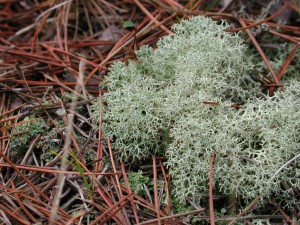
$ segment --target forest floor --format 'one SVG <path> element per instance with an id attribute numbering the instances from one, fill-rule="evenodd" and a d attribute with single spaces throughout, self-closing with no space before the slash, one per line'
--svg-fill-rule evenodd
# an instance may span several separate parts
<path id="1" fill-rule="evenodd" d="M 227 32 L 245 32 L 245 40 L 261 57 L 261 61 L 265 63 L 267 72 L 260 78 L 261 85 L 274 91 L 281 86 L 281 79 L 291 64 L 299 63 L 299 58 L 295 57 L 300 41 L 300 15 L 299 1 L 283 1 L 205 0 L 178 1 L 174 0 L 112 0 L 64 0 L 0 0 L 0 168 L 0 224 L 181 224 L 296 224 L 300 217 L 300 212 L 294 209 L 282 208 L 271 200 L 263 205 L 253 202 L 241 208 L 228 204 L 225 197 L 206 192 L 207 204 L 201 207 L 193 204 L 182 204 L 173 199 L 171 177 L 164 163 L 165 157 L 142 158 L 139 162 L 125 163 L 118 161 L 117 150 L 112 148 L 109 139 L 102 137 L 102 128 L 93 124 L 91 105 L 93 100 L 103 94 L 99 87 L 106 75 L 111 64 L 118 61 L 136 60 L 135 52 L 142 45 L 149 45 L 155 48 L 158 40 L 163 36 L 173 33 L 171 26 L 181 20 L 197 15 L 205 15 L 215 20 L 226 20 L 234 28 Z M 278 71 L 274 71 L 269 61 L 264 47 L 274 45 L 271 40 L 268 44 L 262 39 L 264 35 L 276 36 L 288 44 L 294 44 L 295 48 L 290 52 Z M 299 189 L 292 187 L 297 196 L 290 196 L 299 199 Z M 213 210 L 209 210 L 209 206 L 213 205 Z"/>

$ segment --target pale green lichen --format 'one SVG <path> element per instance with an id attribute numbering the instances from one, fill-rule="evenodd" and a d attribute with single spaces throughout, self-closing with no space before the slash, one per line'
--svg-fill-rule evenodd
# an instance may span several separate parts
<path id="1" fill-rule="evenodd" d="M 291 190 L 285 190 L 281 188 L 282 183 L 287 181 L 295 187 L 300 188 L 300 180 L 296 178 L 299 173 L 299 161 L 294 162 L 274 179 L 270 179 L 281 166 L 299 153 L 300 145 L 299 139 L 300 123 L 300 99 L 299 82 L 295 82 L 291 87 L 287 87 L 285 91 L 276 93 L 274 97 L 268 97 L 254 101 L 248 101 L 244 106 L 237 110 L 226 106 L 215 106 L 199 105 L 194 112 L 184 116 L 174 123 L 171 133 L 173 141 L 169 146 L 167 151 L 168 163 L 178 198 L 183 200 L 189 197 L 200 200 L 202 194 L 208 191 L 208 178 L 209 164 L 213 150 L 216 149 L 216 156 L 213 179 L 215 186 L 225 194 L 233 194 L 249 201 L 262 193 L 265 197 L 288 198 Z M 297 202 L 291 202 L 286 203 L 290 206 Z"/>
<path id="2" fill-rule="evenodd" d="M 212 152 L 215 148 L 217 153 L 214 169 L 214 187 L 225 194 L 234 194 L 248 202 L 264 191 L 264 197 L 276 196 L 280 200 L 288 197 L 291 190 L 285 190 L 280 186 L 284 182 L 289 182 L 299 189 L 299 161 L 295 162 L 271 180 L 272 175 L 285 163 L 299 152 L 300 109 L 298 82 L 286 88 L 286 91 L 277 93 L 274 97 L 268 97 L 262 94 L 255 83 L 247 75 L 252 72 L 253 65 L 246 49 L 238 35 L 223 32 L 229 25 L 223 21 L 219 24 L 210 19 L 199 16 L 182 22 L 173 27 L 175 34 L 161 38 L 155 50 L 144 45 L 137 53 L 139 63 L 129 62 L 128 66 L 119 62 L 111 66 L 106 85 L 109 91 L 103 95 L 103 114 L 103 135 L 111 137 L 114 148 L 122 151 L 121 157 L 126 160 L 130 160 L 155 154 L 166 154 L 177 198 L 184 202 L 186 198 L 192 198 L 196 201 L 200 200 L 203 193 L 207 194 L 209 166 Z M 96 101 L 93 106 L 95 122 L 98 122 L 100 106 Z M 285 201 L 285 206 L 297 206 L 295 198 Z M 239 110 L 230 106 L 234 103 L 243 104 Z M 220 105 L 203 104 L 203 101 L 218 102 Z"/>
<path id="3" fill-rule="evenodd" d="M 129 62 L 128 66 L 120 62 L 114 64 L 110 69 L 110 73 L 106 80 L 109 92 L 103 95 L 103 101 L 108 103 L 108 107 L 104 107 L 103 120 L 103 127 L 104 135 L 112 137 L 114 147 L 122 150 L 122 158 L 129 159 L 164 152 L 166 140 L 161 137 L 161 130 L 168 130 L 177 119 L 185 112 L 189 112 L 194 106 L 199 104 L 203 101 L 213 101 L 217 99 L 225 99 L 240 102 L 254 95 L 253 83 L 245 73 L 252 67 L 244 62 L 244 55 L 245 47 L 238 36 L 223 32 L 229 25 L 223 21 L 219 26 L 213 20 L 203 17 L 195 17 L 190 20 L 185 20 L 173 27 L 175 34 L 164 37 L 159 42 L 156 50 L 144 45 L 137 53 L 139 63 Z M 95 103 L 94 108 L 94 120 L 98 121 L 99 104 Z"/>

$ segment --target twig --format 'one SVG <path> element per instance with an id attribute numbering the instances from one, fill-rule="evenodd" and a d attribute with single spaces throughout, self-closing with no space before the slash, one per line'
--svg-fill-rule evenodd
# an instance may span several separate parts
<path id="1" fill-rule="evenodd" d="M 214 149 L 212 154 L 210 164 L 209 181 L 209 201 L 210 221 L 211 225 L 215 225 L 214 211 L 213 200 L 213 181 L 212 183 L 213 177 L 213 167 L 216 154 L 216 149 Z"/>

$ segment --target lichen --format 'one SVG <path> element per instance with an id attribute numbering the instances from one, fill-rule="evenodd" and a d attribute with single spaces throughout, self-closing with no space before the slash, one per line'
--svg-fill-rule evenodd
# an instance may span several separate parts
<path id="1" fill-rule="evenodd" d="M 248 202 L 263 192 L 265 197 L 275 196 L 279 201 L 288 197 L 291 190 L 281 188 L 282 182 L 288 182 L 296 188 L 300 188 L 299 175 L 299 161 L 295 161 L 273 179 L 270 179 L 280 167 L 299 152 L 300 111 L 299 106 L 299 82 L 293 80 L 293 84 L 271 97 L 265 96 L 248 74 L 254 73 L 252 59 L 238 34 L 232 34 L 224 32 L 228 25 L 225 21 L 218 23 L 205 17 L 197 16 L 173 26 L 175 34 L 164 37 L 157 43 L 157 50 L 143 45 L 137 53 L 138 63 L 131 61 L 127 66 L 120 62 L 113 64 L 105 84 L 109 91 L 103 95 L 103 135 L 111 137 L 114 148 L 122 151 L 121 158 L 126 161 L 156 154 L 163 154 L 167 156 L 167 165 L 173 178 L 176 195 L 183 203 L 187 197 L 197 201 L 201 200 L 203 193 L 207 193 L 210 157 L 215 148 L 217 154 L 214 169 L 214 187 L 224 194 L 233 194 Z M 98 123 L 100 107 L 99 100 L 93 104 L 94 121 Z M 284 201 L 284 206 L 298 206 L 294 198 Z M 241 104 L 240 108 L 231 107 L 233 104 Z"/>
<path id="2" fill-rule="evenodd" d="M 299 82 L 295 82 L 283 92 L 276 93 L 274 97 L 267 97 L 263 99 L 251 100 L 239 109 L 234 109 L 227 106 L 215 106 L 199 105 L 195 111 L 176 121 L 171 130 L 173 141 L 169 146 L 167 151 L 168 165 L 171 173 L 178 198 L 183 201 L 188 197 L 200 200 L 202 194 L 208 191 L 208 178 L 209 164 L 213 150 L 216 149 L 216 157 L 213 174 L 214 185 L 226 194 L 233 194 L 246 200 L 250 201 L 262 193 L 266 198 L 272 196 L 279 199 L 290 198 L 290 189 L 285 190 L 281 188 L 282 183 L 287 181 L 296 188 L 300 188 L 300 181 L 296 178 L 299 173 L 299 160 L 290 165 L 273 179 L 270 179 L 282 165 L 299 153 L 300 145 L 299 139 L 300 123 L 300 99 Z M 296 204 L 296 198 L 286 203 L 289 207 Z"/>
<path id="3" fill-rule="evenodd" d="M 194 17 L 190 20 L 184 20 L 179 24 L 173 26 L 175 34 L 164 37 L 159 41 L 155 50 L 147 46 L 143 46 L 137 53 L 139 63 L 129 62 L 128 66 L 120 62 L 113 64 L 105 82 L 110 92 L 103 94 L 103 102 L 107 102 L 108 106 L 103 106 L 103 131 L 105 136 L 109 136 L 113 141 L 113 146 L 122 150 L 122 157 L 127 160 L 164 152 L 166 140 L 162 139 L 161 130 L 168 130 L 181 115 L 192 110 L 194 106 L 204 101 L 231 100 L 239 103 L 259 93 L 247 73 L 253 66 L 245 63 L 244 53 L 245 47 L 238 36 L 223 32 L 229 25 L 223 21 L 219 25 L 211 19 L 203 17 Z M 94 121 L 98 123 L 99 113 L 99 103 L 94 103 Z"/>

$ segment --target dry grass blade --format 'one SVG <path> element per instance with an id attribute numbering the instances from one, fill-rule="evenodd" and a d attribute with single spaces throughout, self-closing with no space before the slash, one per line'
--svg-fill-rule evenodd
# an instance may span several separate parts
<path id="1" fill-rule="evenodd" d="M 123 163 L 121 163 L 122 172 L 124 179 L 125 185 L 128 191 L 129 195 L 133 194 L 132 190 L 131 189 L 127 174 L 125 170 L 125 167 Z M 130 199 L 131 206 L 134 214 L 135 222 L 135 223 L 139 224 L 139 220 L 136 206 L 134 202 L 134 200 L 132 196 Z"/>
<path id="2" fill-rule="evenodd" d="M 157 215 L 158 225 L 162 224 L 161 223 L 160 218 L 160 206 L 158 198 L 158 185 L 157 187 L 158 182 L 157 178 L 156 163 L 156 159 L 154 155 L 153 157 L 153 174 L 154 178 L 153 176 L 154 192 L 154 201 Z"/>
<path id="3" fill-rule="evenodd" d="M 213 176 L 213 166 L 216 155 L 216 151 L 214 148 L 212 155 L 210 165 L 209 182 L 209 202 L 210 218 L 210 224 L 213 225 L 215 224 L 214 210 L 213 197 L 213 182 L 212 184 Z"/>
<path id="4" fill-rule="evenodd" d="M 63 149 L 63 153 L 61 157 L 61 165 L 60 169 L 64 171 L 67 169 L 67 160 L 71 143 L 71 139 L 73 127 L 73 121 L 74 115 L 68 113 L 67 118 L 67 130 L 65 142 Z M 65 181 L 64 174 L 62 174 L 62 173 L 58 175 L 57 180 L 57 187 L 58 187 L 55 193 L 55 196 L 53 200 L 53 203 L 50 217 L 51 225 L 53 220 L 54 221 L 58 220 L 57 213 L 59 205 L 61 198 L 61 196 Z M 80 92 L 80 88 L 82 81 L 83 83 L 83 78 L 85 63 L 81 60 L 79 71 L 80 71 L 76 87 L 75 88 L 75 92 L 78 93 Z M 72 100 L 72 105 L 71 110 L 74 112 L 77 99 L 77 96 L 74 96 Z"/>
<path id="5" fill-rule="evenodd" d="M 99 129 L 98 134 L 99 132 L 98 143 L 97 154 L 96 159 L 97 161 L 95 165 L 95 171 L 99 171 L 101 170 L 103 165 L 102 166 L 102 161 L 101 161 L 103 157 L 102 140 L 102 108 L 103 104 L 102 99 L 102 94 L 100 91 L 99 98 L 100 109 L 99 116 Z"/>

